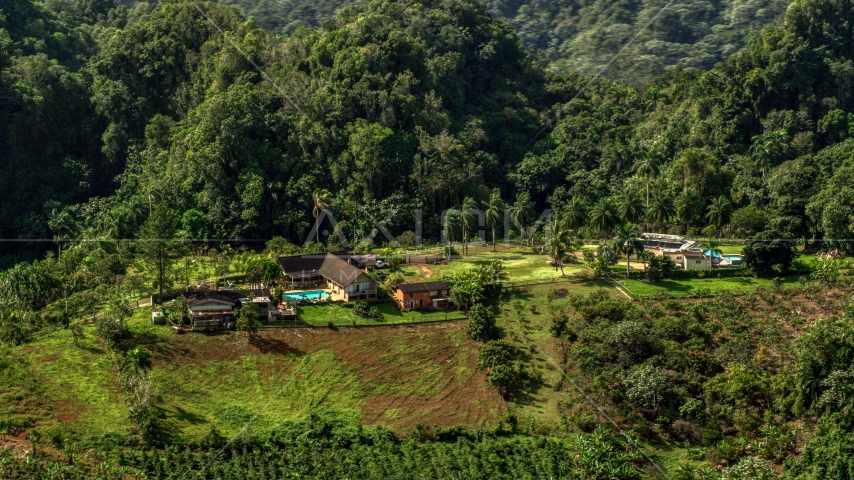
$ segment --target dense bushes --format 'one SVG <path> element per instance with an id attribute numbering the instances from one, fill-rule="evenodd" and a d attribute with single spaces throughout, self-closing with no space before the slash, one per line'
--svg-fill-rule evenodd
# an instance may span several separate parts
<path id="1" fill-rule="evenodd" d="M 514 435 L 502 430 L 470 432 L 463 429 L 421 428 L 419 434 L 409 439 L 399 439 L 383 428 L 366 428 L 330 416 L 313 414 L 306 419 L 283 424 L 268 434 L 259 437 L 243 436 L 226 446 L 222 437 L 214 433 L 202 443 L 158 450 L 112 448 L 106 451 L 92 452 L 109 459 L 110 463 L 93 469 L 86 464 L 62 465 L 53 458 L 25 461 L 15 459 L 0 466 L 0 477 L 26 479 L 44 478 L 48 471 L 62 471 L 65 478 L 120 478 L 124 476 L 167 479 L 192 478 L 240 478 L 248 480 L 297 476 L 301 478 L 466 478 L 474 479 L 593 478 L 618 478 L 629 480 L 641 478 L 639 455 L 622 437 L 600 429 L 587 436 L 548 437 L 536 434 Z"/>
<path id="2" fill-rule="evenodd" d="M 469 319 L 467 330 L 467 335 L 474 340 L 480 342 L 485 342 L 500 338 L 501 332 L 497 326 L 495 314 L 491 307 L 481 304 L 475 304 L 469 311 L 468 315 Z"/>
<path id="3" fill-rule="evenodd" d="M 748 240 L 743 249 L 742 254 L 745 265 L 761 276 L 785 275 L 790 271 L 792 264 L 798 254 L 796 247 L 792 239 L 783 238 L 779 232 L 773 231 L 765 231 Z"/>
<path id="4" fill-rule="evenodd" d="M 761 478 L 768 473 L 768 461 L 780 462 L 796 451 L 806 416 L 823 416 L 817 437 L 807 445 L 808 457 L 798 461 L 790 460 L 791 478 L 850 478 L 839 473 L 844 464 L 845 447 L 830 447 L 826 435 L 840 439 L 844 437 L 842 425 L 854 424 L 854 396 L 850 388 L 854 361 L 853 331 L 849 320 L 835 317 L 800 326 L 801 334 L 781 334 L 793 310 L 806 310 L 805 298 L 817 299 L 810 309 L 811 315 L 842 314 L 849 295 L 828 302 L 811 287 L 758 290 L 756 296 L 723 296 L 702 300 L 645 299 L 638 302 L 620 302 L 597 293 L 568 299 L 578 315 L 567 314 L 567 326 L 559 328 L 578 336 L 569 344 L 568 367 L 576 366 L 582 371 L 586 390 L 614 403 L 622 418 L 644 437 L 671 439 L 708 448 L 708 458 L 728 461 L 727 478 L 738 478 L 746 472 Z M 809 477 L 810 472 L 824 472 L 816 477 Z M 762 460 L 750 459 L 755 454 Z"/>
<path id="5" fill-rule="evenodd" d="M 352 307 L 355 314 L 363 318 L 379 320 L 383 320 L 384 316 L 374 305 L 370 305 L 366 302 L 361 301 L 359 302 L 355 302 Z"/>

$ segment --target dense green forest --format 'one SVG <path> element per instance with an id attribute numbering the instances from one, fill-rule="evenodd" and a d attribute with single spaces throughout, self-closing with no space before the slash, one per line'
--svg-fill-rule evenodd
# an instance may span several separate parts
<path id="1" fill-rule="evenodd" d="M 786 0 L 729 1 L 703 2 L 624 2 L 559 0 L 553 1 L 485 0 L 493 18 L 504 18 L 512 24 L 523 47 L 544 52 L 553 70 L 566 73 L 577 72 L 592 74 L 601 71 L 621 49 L 639 33 L 643 32 L 604 73 L 605 77 L 633 82 L 645 82 L 669 69 L 694 67 L 708 69 L 741 48 L 749 35 L 782 16 L 788 4 Z M 352 0 L 220 0 L 219 4 L 236 6 L 263 28 L 288 35 L 301 26 L 317 28 L 332 18 L 337 10 L 351 4 Z"/>
<path id="2" fill-rule="evenodd" d="M 845 196 L 848 174 L 852 67 L 850 26 L 843 20 L 852 8 L 846 2 L 797 2 L 790 7 L 784 23 L 768 26 L 742 50 L 711 70 L 675 69 L 640 88 L 577 74 L 565 76 L 550 73 L 545 62 L 526 53 L 509 24 L 492 20 L 483 4 L 468 1 L 415 4 L 373 1 L 347 7 L 321 30 L 303 30 L 281 39 L 241 18 L 234 10 L 200 6 L 216 27 L 190 3 L 163 3 L 149 12 L 143 3 L 132 10 L 106 5 L 59 9 L 18 0 L 9 4 L 24 21 L 6 19 L 2 81 L 7 95 L 2 104 L 5 171 L 0 229 L 4 238 L 127 238 L 135 236 L 155 203 L 166 209 L 174 229 L 189 238 L 269 238 L 277 234 L 299 242 L 311 223 L 311 193 L 320 188 L 333 192 L 338 213 L 363 235 L 372 228 L 365 211 L 381 218 L 394 208 L 399 212 L 389 225 L 396 233 L 411 229 L 413 209 L 424 209 L 426 237 L 438 238 L 440 212 L 469 196 L 485 202 L 494 187 L 507 199 L 529 192 L 537 208 L 562 208 L 573 198 L 588 205 L 615 206 L 618 194 L 636 192 L 659 205 L 661 229 L 703 228 L 713 200 L 725 202 L 734 236 L 748 237 L 770 220 L 774 229 L 793 238 L 851 238 L 846 222 L 852 202 Z M 4 253 L 43 252 L 50 244 L 5 244 Z M 676 207 L 695 198 L 700 203 L 676 216 Z"/>
<path id="3" fill-rule="evenodd" d="M 384 246 L 366 241 L 380 218 L 392 233 L 412 244 L 415 214 L 422 211 L 425 239 L 470 240 L 473 230 L 470 210 L 484 208 L 493 227 L 507 210 L 530 245 L 540 210 L 554 210 L 548 246 L 559 265 L 580 239 L 618 241 L 596 258 L 608 264 L 632 255 L 639 230 L 745 239 L 744 256 L 750 274 L 774 278 L 794 271 L 796 254 L 832 249 L 854 254 L 854 97 L 854 4 L 849 0 L 796 0 L 779 22 L 772 22 L 782 4 L 727 4 L 713 10 L 687 5 L 667 10 L 613 68 L 633 83 L 589 75 L 644 23 L 654 16 L 657 5 L 579 6 L 577 19 L 555 5 L 482 4 L 479 0 L 367 0 L 348 5 L 318 29 L 294 28 L 294 23 L 327 15 L 319 5 L 275 26 L 288 36 L 260 27 L 233 6 L 175 1 L 127 6 L 105 1 L 51 2 L 0 0 L 0 256 L 0 342 L 18 346 L 45 327 L 70 328 L 70 321 L 101 308 L 98 337 L 122 343 L 129 299 L 165 284 L 148 266 L 213 245 L 226 249 L 267 244 L 269 254 L 339 249 L 335 235 L 299 251 L 319 211 L 331 207 L 346 238 L 360 237 L 359 251 Z M 639 306 L 594 296 L 573 298 L 567 311 L 556 311 L 555 337 L 573 345 L 570 368 L 647 441 L 672 440 L 716 449 L 715 461 L 754 457 L 746 453 L 769 448 L 748 464 L 757 478 L 771 478 L 770 461 L 784 465 L 787 478 L 852 478 L 850 291 L 838 288 L 839 265 L 830 261 L 812 274 L 826 291 L 812 289 L 763 291 L 760 304 L 718 299 L 697 305 Z M 284 427 L 281 439 L 253 439 L 229 452 L 222 476 L 251 469 L 260 478 L 270 463 L 306 470 L 313 457 L 302 454 L 319 446 L 329 475 L 463 476 L 467 456 L 506 459 L 497 475 L 514 476 L 520 470 L 570 478 L 633 478 L 643 463 L 621 438 L 604 434 L 555 440 L 535 432 L 462 432 L 402 440 L 348 426 L 319 424 L 317 436 L 300 437 L 291 452 L 270 449 L 306 426 Z M 106 477 L 143 472 L 158 479 L 189 458 L 195 469 L 218 439 L 214 442 L 115 458 Z M 129 349 L 117 357 L 127 392 L 144 369 L 139 351 Z M 23 478 L 36 478 L 60 468 L 52 458 L 11 467 Z M 0 374 L 25 384 L 26 371 L 4 352 Z M 803 326 L 799 302 L 821 305 L 823 319 Z M 151 411 L 130 409 L 144 441 Z M 787 318 L 791 339 L 759 320 Z M 769 23 L 734 51 L 755 25 Z M 808 436 L 791 428 L 816 421 Z M 449 458 L 441 465 L 428 464 L 433 457 Z M 38 402 L 17 391 L 13 399 Z M 96 447 L 125 453 L 116 444 Z M 746 478 L 737 470 L 721 478 Z M 513 22 L 494 19 L 496 10 Z M 769 344 L 781 349 L 766 357 Z"/>

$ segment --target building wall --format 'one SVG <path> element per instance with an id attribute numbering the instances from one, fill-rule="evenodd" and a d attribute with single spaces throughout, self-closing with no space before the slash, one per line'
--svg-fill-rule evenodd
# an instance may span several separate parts
<path id="1" fill-rule="evenodd" d="M 216 311 L 233 310 L 233 305 L 224 303 L 211 302 L 209 303 L 194 305 L 188 308 L 192 311 Z"/>
<path id="2" fill-rule="evenodd" d="M 372 290 L 376 290 L 376 282 L 368 275 L 363 273 L 357 277 L 355 281 L 346 288 L 346 293 L 349 294 L 359 293 Z"/>
<path id="3" fill-rule="evenodd" d="M 711 258 L 695 258 L 685 257 L 684 259 L 683 268 L 687 270 L 704 269 L 711 269 Z"/>
<path id="4" fill-rule="evenodd" d="M 400 289 L 396 289 L 394 293 L 394 297 L 399 307 L 404 309 L 417 308 L 433 308 L 433 296 L 440 295 L 444 297 L 446 292 L 446 290 L 425 292 L 422 291 L 409 293 L 402 292 Z M 447 302 L 442 302 L 442 306 L 440 308 L 445 306 Z"/>
<path id="5" fill-rule="evenodd" d="M 668 256 L 676 265 L 684 265 L 684 254 L 680 252 L 664 252 L 663 254 Z"/>

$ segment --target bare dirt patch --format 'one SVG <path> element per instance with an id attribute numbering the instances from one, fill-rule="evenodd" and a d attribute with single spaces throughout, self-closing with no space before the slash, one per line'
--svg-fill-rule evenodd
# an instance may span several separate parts
<path id="1" fill-rule="evenodd" d="M 408 267 L 414 268 L 419 272 L 416 276 L 408 278 L 406 282 L 413 282 L 420 281 L 425 279 L 435 277 L 435 271 L 429 266 L 425 264 L 407 264 Z"/>
<path id="2" fill-rule="evenodd" d="M 79 418 L 84 408 L 83 406 L 75 404 L 71 399 L 64 399 L 54 402 L 53 403 L 54 409 L 59 420 L 63 422 L 76 422 Z"/>
<path id="3" fill-rule="evenodd" d="M 18 437 L 12 436 L 2 436 L 0 439 L 0 451 L 5 450 L 7 451 L 11 458 L 20 460 L 26 457 L 28 453 L 32 451 L 32 444 L 24 438 L 25 436 Z"/>
<path id="4" fill-rule="evenodd" d="M 190 334 L 174 337 L 175 348 L 169 349 L 170 354 L 153 360 L 155 365 L 201 363 L 212 361 L 234 361 L 249 355 L 267 354 L 300 355 L 326 350 L 335 354 L 344 364 L 345 370 L 359 377 L 365 400 L 362 409 L 362 422 L 369 425 L 384 425 L 401 432 L 409 432 L 416 424 L 448 426 L 460 425 L 474 428 L 494 426 L 506 412 L 505 404 L 496 391 L 487 384 L 485 372 L 476 369 L 477 345 L 464 337 L 465 322 L 427 325 L 360 328 L 301 328 L 267 329 L 252 335 L 232 334 L 227 336 Z M 273 374 L 279 369 L 264 365 L 261 374 Z"/>

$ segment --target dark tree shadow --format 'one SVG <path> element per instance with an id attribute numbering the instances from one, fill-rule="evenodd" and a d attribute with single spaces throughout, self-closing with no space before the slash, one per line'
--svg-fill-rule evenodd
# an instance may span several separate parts
<path id="1" fill-rule="evenodd" d="M 262 353 L 291 354 L 302 355 L 306 353 L 294 347 L 285 342 L 274 338 L 270 338 L 255 334 L 250 334 L 249 339 L 249 344 L 258 349 Z"/>

